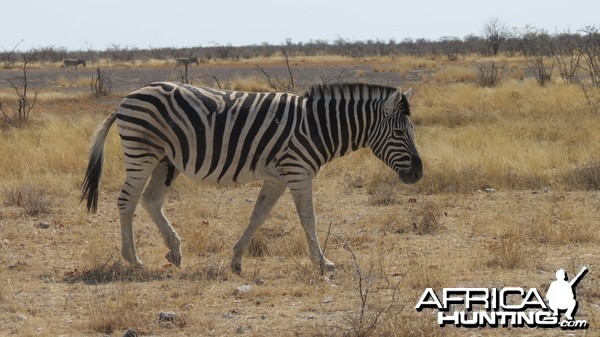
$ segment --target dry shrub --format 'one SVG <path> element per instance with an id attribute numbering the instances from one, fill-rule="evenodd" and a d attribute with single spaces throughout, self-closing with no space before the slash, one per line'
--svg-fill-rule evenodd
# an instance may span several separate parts
<path id="1" fill-rule="evenodd" d="M 565 175 L 563 179 L 568 186 L 573 189 L 592 190 L 600 190 L 600 161 L 596 160 L 588 163 L 588 164 L 575 168 L 571 170 Z"/>
<path id="2" fill-rule="evenodd" d="M 206 262 L 208 263 L 201 269 L 200 274 L 201 279 L 208 281 L 217 281 L 219 282 L 228 280 L 230 276 L 230 267 L 219 258 L 213 258 Z"/>
<path id="3" fill-rule="evenodd" d="M 41 189 L 25 185 L 26 186 L 20 186 L 8 189 L 5 192 L 5 204 L 8 206 L 14 206 L 21 207 L 28 216 L 36 216 L 41 214 L 45 214 L 50 212 L 52 202 L 50 197 L 47 192 Z"/>
<path id="4" fill-rule="evenodd" d="M 559 245 L 571 243 L 592 243 L 596 241 L 598 236 L 597 228 L 593 222 L 583 221 L 574 221 L 571 207 L 563 207 L 558 203 L 562 200 L 558 196 L 556 202 L 547 212 L 541 213 L 537 216 L 523 229 L 527 234 L 526 236 L 531 238 L 536 242 L 542 244 L 552 244 Z"/>
<path id="5" fill-rule="evenodd" d="M 363 174 L 359 173 L 355 174 L 347 173 L 343 178 L 342 189 L 343 194 L 347 195 L 351 195 L 356 190 L 362 188 L 366 186 L 366 178 Z"/>
<path id="6" fill-rule="evenodd" d="M 155 317 L 149 316 L 147 308 L 150 304 L 144 298 L 144 293 L 137 293 L 133 287 L 137 287 L 136 285 L 132 286 L 122 282 L 117 289 L 109 288 L 98 290 L 94 296 L 95 300 L 91 302 L 88 308 L 89 326 L 92 330 L 100 333 L 112 335 L 113 333 L 124 331 L 131 328 L 141 333 L 151 330 L 151 324 L 155 321 Z"/>
<path id="7" fill-rule="evenodd" d="M 490 260 L 488 260 L 488 266 L 510 269 L 515 269 L 524 266 L 528 258 L 528 254 L 527 243 L 523 241 L 523 237 L 515 230 L 511 230 L 504 233 L 487 245 L 487 249 L 490 254 Z"/>
<path id="8" fill-rule="evenodd" d="M 413 228 L 416 234 L 421 235 L 432 234 L 438 231 L 442 228 L 442 224 L 440 220 L 442 213 L 441 208 L 434 202 L 429 201 L 424 203 L 421 209 L 419 210 L 418 215 L 413 222 Z"/>
<path id="9" fill-rule="evenodd" d="M 426 256 L 425 258 L 410 261 L 409 265 L 411 266 L 410 272 L 406 275 L 408 284 L 415 289 L 422 290 L 426 288 L 432 288 L 437 289 L 442 287 L 443 276 L 445 273 L 442 266 L 432 263 Z"/>
<path id="10" fill-rule="evenodd" d="M 396 175 L 392 175 L 386 168 L 385 171 L 380 171 L 378 174 L 374 175 L 366 185 L 366 192 L 370 195 L 368 203 L 373 206 L 389 206 L 398 203 L 398 197 L 397 193 L 399 183 Z"/>
<path id="11" fill-rule="evenodd" d="M 494 62 L 484 62 L 486 63 L 481 63 L 477 66 L 479 74 L 478 81 L 481 86 L 486 87 L 494 87 L 498 85 L 502 79 L 505 70 L 505 66 L 499 66 Z"/>
<path id="12" fill-rule="evenodd" d="M 259 230 L 252 238 L 248 247 L 248 253 L 253 257 L 260 257 L 268 255 L 270 253 L 268 243 L 267 243 L 269 239 L 266 237 L 263 231 Z"/>
<path id="13" fill-rule="evenodd" d="M 279 243 L 277 247 L 277 252 L 284 252 L 286 256 L 293 257 L 299 257 L 307 256 L 308 252 L 306 251 L 308 250 L 306 241 L 306 237 L 304 231 L 298 226 L 293 230 L 289 232 L 286 236 L 282 237 L 282 242 Z"/>
<path id="14" fill-rule="evenodd" d="M 396 191 L 394 187 L 390 185 L 382 185 L 371 193 L 368 203 L 373 206 L 387 206 L 395 204 L 398 202 L 397 195 Z"/>

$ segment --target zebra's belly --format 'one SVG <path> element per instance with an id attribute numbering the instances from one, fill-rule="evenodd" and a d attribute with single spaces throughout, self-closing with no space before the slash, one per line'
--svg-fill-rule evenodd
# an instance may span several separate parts
<path id="1" fill-rule="evenodd" d="M 258 166 L 255 170 L 243 169 L 236 174 L 234 171 L 224 173 L 217 170 L 207 175 L 206 173 L 202 172 L 195 173 L 189 172 L 182 172 L 187 177 L 203 184 L 217 186 L 229 186 L 243 184 L 261 180 L 269 180 L 278 179 L 278 174 L 274 163 L 265 167 Z"/>

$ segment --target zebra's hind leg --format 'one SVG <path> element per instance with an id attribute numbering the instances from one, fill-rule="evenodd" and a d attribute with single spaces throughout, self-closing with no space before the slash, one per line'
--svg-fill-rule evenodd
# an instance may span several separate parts
<path id="1" fill-rule="evenodd" d="M 143 265 L 137 255 L 136 250 L 132 223 L 136 207 L 138 203 L 145 185 L 147 181 L 158 162 L 154 157 L 145 157 L 148 159 L 140 163 L 125 155 L 126 178 L 124 184 L 117 201 L 120 217 L 122 241 L 122 248 L 121 253 L 124 259 L 134 266 L 142 267 Z"/>
<path id="2" fill-rule="evenodd" d="M 173 183 L 179 174 L 179 172 L 172 164 L 169 160 L 165 158 L 157 165 L 152 173 L 150 180 L 144 191 L 142 198 L 142 205 L 158 228 L 162 235 L 165 243 L 170 251 L 166 255 L 167 260 L 176 266 L 180 267 L 181 259 L 180 238 L 166 217 L 163 211 L 162 206 L 166 196 L 170 190 Z"/>
<path id="3" fill-rule="evenodd" d="M 275 204 L 285 190 L 286 186 L 284 183 L 269 181 L 265 181 L 260 191 L 253 211 L 250 220 L 249 224 L 245 231 L 236 244 L 233 249 L 233 257 L 231 263 L 232 271 L 239 274 L 241 272 L 243 255 L 256 231 L 263 225 L 267 217 Z"/>

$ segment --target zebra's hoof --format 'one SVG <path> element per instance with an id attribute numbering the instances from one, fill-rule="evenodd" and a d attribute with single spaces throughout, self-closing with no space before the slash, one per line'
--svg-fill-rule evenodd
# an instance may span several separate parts
<path id="1" fill-rule="evenodd" d="M 324 260 L 322 264 L 322 267 L 324 271 L 329 272 L 335 271 L 336 266 L 335 265 L 334 263 L 328 260 Z"/>
<path id="2" fill-rule="evenodd" d="M 240 261 L 232 260 L 231 265 L 231 270 L 236 274 L 241 274 L 242 269 L 242 265 Z"/>
<path id="3" fill-rule="evenodd" d="M 168 252 L 165 257 L 168 261 L 177 267 L 180 267 L 181 259 L 181 255 L 177 254 L 173 254 L 172 252 Z"/>

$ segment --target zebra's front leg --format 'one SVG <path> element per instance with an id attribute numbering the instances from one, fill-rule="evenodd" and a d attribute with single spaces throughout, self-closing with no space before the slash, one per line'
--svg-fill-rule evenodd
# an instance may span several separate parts
<path id="1" fill-rule="evenodd" d="M 325 258 L 323 251 L 321 249 L 316 232 L 317 223 L 313 205 L 312 186 L 312 178 L 307 178 L 307 179 L 289 184 L 290 191 L 292 195 L 300 220 L 302 226 L 305 232 L 309 248 L 310 257 L 312 262 L 319 265 L 322 269 L 322 270 L 331 271 L 335 269 L 335 264 Z"/>
<path id="2" fill-rule="evenodd" d="M 247 228 L 236 244 L 233 249 L 233 257 L 231 263 L 232 272 L 241 273 L 243 256 L 251 240 L 255 233 L 264 223 L 267 217 L 275 204 L 285 190 L 286 186 L 284 183 L 269 181 L 264 181 L 263 185 L 259 194 Z"/>

